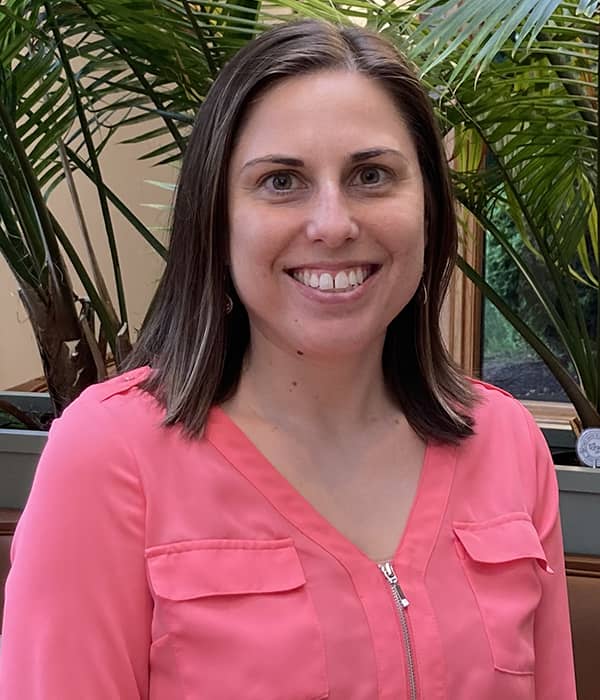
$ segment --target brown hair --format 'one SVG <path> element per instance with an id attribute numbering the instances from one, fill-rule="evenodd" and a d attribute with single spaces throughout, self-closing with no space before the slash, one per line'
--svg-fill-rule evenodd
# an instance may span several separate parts
<path id="1" fill-rule="evenodd" d="M 175 203 L 168 261 L 128 366 L 152 365 L 154 372 L 142 386 L 166 407 L 165 425 L 180 423 L 190 436 L 201 433 L 210 407 L 230 397 L 237 387 L 250 337 L 248 316 L 232 285 L 227 268 L 228 252 L 227 187 L 229 162 L 235 141 L 250 103 L 281 79 L 331 69 L 357 71 L 377 81 L 395 101 L 414 139 L 425 186 L 425 209 L 427 236 L 423 279 L 427 300 L 418 292 L 388 327 L 383 353 L 383 369 L 387 386 L 417 433 L 425 439 L 454 442 L 473 433 L 468 410 L 474 399 L 466 378 L 450 359 L 442 340 L 438 317 L 456 257 L 457 237 L 456 218 L 445 153 L 427 93 L 402 56 L 381 36 L 354 26 L 338 26 L 313 19 L 275 26 L 246 45 L 221 70 L 199 111 L 183 162 Z M 225 315 L 226 294 L 234 300 L 233 313 Z"/>

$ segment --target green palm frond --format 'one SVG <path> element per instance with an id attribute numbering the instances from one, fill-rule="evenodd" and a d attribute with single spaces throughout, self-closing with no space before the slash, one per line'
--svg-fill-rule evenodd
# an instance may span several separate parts
<path id="1" fill-rule="evenodd" d="M 446 129 L 455 131 L 458 155 L 465 144 L 486 157 L 470 162 L 464 157 L 454 159 L 458 198 L 504 249 L 554 328 L 573 364 L 579 381 L 557 368 L 559 359 L 537 341 L 516 314 L 464 261 L 461 267 L 541 356 L 563 386 L 585 424 L 600 425 L 600 333 L 583 316 L 577 293 L 582 285 L 599 290 L 600 266 L 598 235 L 598 41 L 599 19 L 597 2 L 570 3 L 557 0 L 492 0 L 479 3 L 414 2 L 404 9 L 398 26 L 406 26 L 407 12 L 425 13 L 426 18 L 404 42 L 430 87 Z M 492 221 L 492 211 L 499 202 L 509 213 L 528 251 L 545 269 L 543 281 Z"/>
<path id="2" fill-rule="evenodd" d="M 475 2 L 456 3 L 452 0 L 427 0 L 410 4 L 410 9 L 424 18 L 413 33 L 412 40 L 416 54 L 425 57 L 420 66 L 426 72 L 445 62 L 452 63 L 451 81 L 460 82 L 490 66 L 499 52 L 504 51 L 510 43 L 513 54 L 522 49 L 529 51 L 535 48 L 540 34 L 550 27 L 571 24 L 564 21 L 564 16 L 576 16 L 583 32 L 591 39 L 594 35 L 594 16 L 600 3 L 596 0 L 582 0 L 578 3 L 555 0 L 486 0 Z M 566 30 L 572 37 L 576 37 L 576 28 L 571 27 Z"/>

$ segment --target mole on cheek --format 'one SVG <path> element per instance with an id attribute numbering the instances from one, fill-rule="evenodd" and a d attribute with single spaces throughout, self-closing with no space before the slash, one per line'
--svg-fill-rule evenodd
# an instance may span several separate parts
<path id="1" fill-rule="evenodd" d="M 302 356 L 303 356 L 304 353 L 302 351 L 298 350 L 297 353 L 297 355 Z"/>

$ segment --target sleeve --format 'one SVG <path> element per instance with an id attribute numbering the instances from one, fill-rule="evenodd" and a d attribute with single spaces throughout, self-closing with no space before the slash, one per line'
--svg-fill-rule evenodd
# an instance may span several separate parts
<path id="1" fill-rule="evenodd" d="M 565 571 L 562 535 L 559 517 L 558 485 L 554 465 L 545 438 L 528 413 L 529 424 L 536 450 L 537 480 L 537 496 L 533 516 L 533 521 L 541 540 L 549 564 L 555 574 L 542 577 L 542 595 L 535 622 L 536 688 L 536 700 L 576 700 L 576 694 L 570 621 Z"/>
<path id="2" fill-rule="evenodd" d="M 12 567 L 7 580 L 0 669 L 0 700 L 107 700 L 111 699 L 144 700 L 148 697 L 148 662 L 152 608 L 146 577 L 144 559 L 145 503 L 135 462 L 114 418 L 101 401 L 78 399 L 53 424 L 37 470 L 29 500 L 17 527 L 12 550 Z"/>

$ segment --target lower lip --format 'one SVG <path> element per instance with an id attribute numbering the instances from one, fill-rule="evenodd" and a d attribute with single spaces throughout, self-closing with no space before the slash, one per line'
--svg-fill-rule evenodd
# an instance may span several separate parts
<path id="1" fill-rule="evenodd" d="M 378 270 L 372 274 L 360 285 L 358 285 L 350 291 L 340 292 L 326 292 L 319 289 L 307 286 L 303 284 L 290 275 L 286 275 L 304 297 L 318 303 L 325 305 L 337 305 L 355 302 L 361 299 L 368 291 L 372 285 L 373 281 L 380 271 Z"/>

